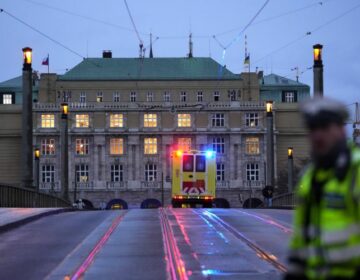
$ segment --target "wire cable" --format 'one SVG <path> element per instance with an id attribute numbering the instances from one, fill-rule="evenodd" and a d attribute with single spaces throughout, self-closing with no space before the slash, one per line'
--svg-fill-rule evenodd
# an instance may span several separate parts
<path id="1" fill-rule="evenodd" d="M 135 24 L 135 22 L 133 18 L 127 2 L 128 1 L 124 0 L 124 3 L 126 7 L 128 14 L 132 23 L 132 24 L 137 36 L 140 43 L 141 44 L 143 44 L 143 40 L 142 40 Z"/>

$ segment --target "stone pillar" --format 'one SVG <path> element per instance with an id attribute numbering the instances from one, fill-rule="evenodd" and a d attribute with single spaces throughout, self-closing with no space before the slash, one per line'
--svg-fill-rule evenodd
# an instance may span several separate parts
<path id="1" fill-rule="evenodd" d="M 61 188 L 62 198 L 66 200 L 69 200 L 69 164 L 68 143 L 68 119 L 67 114 L 62 114 L 61 123 L 60 139 L 61 147 Z M 76 177 L 75 180 L 73 181 L 76 181 Z"/>
<path id="2" fill-rule="evenodd" d="M 291 153 L 288 154 L 288 191 L 289 193 L 293 191 L 294 175 L 294 170 L 293 157 L 292 150 L 291 148 Z M 290 152 L 290 147 L 289 150 Z"/>
<path id="3" fill-rule="evenodd" d="M 266 130 L 267 128 L 266 135 L 266 182 L 266 186 L 270 186 L 273 187 L 274 185 L 274 142 L 273 121 L 273 116 L 272 107 L 271 110 L 267 111 L 266 116 Z"/>

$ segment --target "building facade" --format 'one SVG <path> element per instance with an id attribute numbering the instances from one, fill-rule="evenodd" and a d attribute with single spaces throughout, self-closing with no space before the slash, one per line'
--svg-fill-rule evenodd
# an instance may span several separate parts
<path id="1" fill-rule="evenodd" d="M 261 191 L 265 184 L 266 144 L 266 119 L 263 90 L 266 84 L 257 73 L 234 74 L 210 58 L 120 58 L 105 57 L 86 59 L 63 75 L 43 74 L 40 80 L 38 96 L 33 108 L 34 118 L 34 144 L 41 150 L 40 167 L 40 190 L 48 192 L 61 193 L 61 137 L 60 133 L 61 121 L 60 104 L 66 101 L 69 105 L 68 137 L 70 197 L 87 199 L 97 206 L 120 197 L 131 205 L 139 205 L 146 198 L 160 199 L 162 191 L 167 204 L 171 198 L 171 160 L 173 151 L 180 149 L 206 150 L 211 149 L 217 152 L 217 196 L 227 199 L 233 207 L 240 206 L 251 197 L 262 199 Z M 297 109 L 297 99 L 278 100 L 274 98 L 275 134 L 275 163 L 276 175 L 286 166 L 282 162 L 288 146 L 298 147 L 303 157 L 307 157 L 306 133 L 301 123 Z M 271 93 L 267 92 L 265 97 L 271 97 Z M 309 96 L 309 91 L 302 96 Z"/>

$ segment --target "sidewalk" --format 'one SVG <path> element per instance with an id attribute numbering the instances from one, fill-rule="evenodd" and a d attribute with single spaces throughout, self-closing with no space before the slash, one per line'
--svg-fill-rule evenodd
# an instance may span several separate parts
<path id="1" fill-rule="evenodd" d="M 30 222 L 45 216 L 56 214 L 67 211 L 72 210 L 69 208 L 0 208 L 0 233 Z"/>

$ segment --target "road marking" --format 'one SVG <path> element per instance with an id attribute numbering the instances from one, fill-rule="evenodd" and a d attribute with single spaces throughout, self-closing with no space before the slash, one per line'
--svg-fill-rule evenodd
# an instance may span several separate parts
<path id="1" fill-rule="evenodd" d="M 268 262 L 272 265 L 277 269 L 283 272 L 287 271 L 286 266 L 279 262 L 277 257 L 271 253 L 267 252 L 261 248 L 232 226 L 216 215 L 206 210 L 199 213 L 195 211 L 193 211 L 199 215 L 199 216 L 202 215 L 210 221 L 210 220 L 225 229 L 229 232 L 231 233 L 237 238 L 242 241 L 246 244 L 253 250 L 255 251 L 257 256 L 262 259 Z"/>

